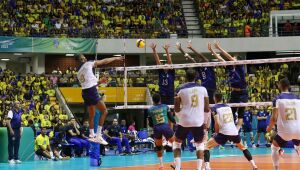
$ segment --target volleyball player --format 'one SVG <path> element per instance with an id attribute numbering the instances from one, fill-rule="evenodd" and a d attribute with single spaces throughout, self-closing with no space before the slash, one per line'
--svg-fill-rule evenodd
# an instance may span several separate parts
<path id="1" fill-rule="evenodd" d="M 277 125 L 277 130 L 278 132 L 274 139 L 272 143 L 271 150 L 272 148 L 272 154 L 271 152 L 273 162 L 274 170 L 279 170 L 279 160 L 283 153 L 282 146 L 283 148 L 288 141 L 292 140 L 294 144 L 294 147 L 298 155 L 300 156 L 300 127 L 299 129 L 300 121 L 300 98 L 292 93 L 289 93 L 290 83 L 288 79 L 286 78 L 280 80 L 278 88 L 281 92 L 273 101 L 273 112 L 271 120 L 269 125 L 267 129 L 267 133 L 271 131 L 275 124 Z"/>
<path id="2" fill-rule="evenodd" d="M 173 69 L 160 69 L 159 71 L 158 69 L 159 77 L 159 93 L 161 97 L 161 103 L 170 105 L 174 103 L 174 86 L 175 74 L 175 70 Z M 153 43 L 149 46 L 152 48 L 154 57 L 155 60 L 157 65 L 161 65 L 161 62 L 156 50 L 156 44 Z M 167 55 L 167 64 L 172 64 L 172 60 L 168 50 L 171 47 L 168 45 L 164 45 L 163 47 Z"/>
<path id="3" fill-rule="evenodd" d="M 176 123 L 174 118 L 167 105 L 163 104 L 161 104 L 161 99 L 160 95 L 157 93 L 152 96 L 152 98 L 155 105 L 150 108 L 149 107 L 148 114 L 149 123 L 153 128 L 154 132 L 153 136 L 155 141 L 157 156 L 159 160 L 160 165 L 159 169 L 162 170 L 163 168 L 163 145 L 162 136 L 164 136 L 168 142 L 173 143 L 175 139 L 173 130 L 171 128 L 169 124 L 169 121 L 173 123 Z"/>
<path id="4" fill-rule="evenodd" d="M 214 116 L 215 122 L 215 129 L 216 135 L 207 142 L 205 146 L 204 156 L 205 164 L 205 170 L 210 170 L 210 166 L 209 162 L 210 158 L 210 154 L 209 150 L 210 150 L 219 145 L 224 145 L 227 141 L 231 141 L 236 144 L 237 147 L 242 151 L 243 151 L 244 155 L 246 158 L 251 164 L 253 168 L 253 170 L 258 170 L 258 169 L 253 159 L 251 154 L 243 144 L 240 136 L 238 133 L 237 127 L 235 125 L 232 110 L 228 105 L 222 103 L 222 94 L 220 93 L 215 93 L 214 98 L 216 105 L 210 109 L 213 109 L 211 110 Z"/>
<path id="5" fill-rule="evenodd" d="M 197 170 L 200 170 L 202 165 L 203 160 L 203 156 L 204 144 L 202 143 L 204 136 L 204 130 L 206 127 L 204 123 L 205 117 L 206 117 L 205 113 L 209 112 L 209 100 L 208 96 L 207 91 L 204 87 L 195 82 L 196 76 L 196 71 L 193 69 L 188 69 L 186 72 L 186 78 L 188 82 L 182 85 L 176 90 L 176 94 L 174 102 L 174 107 L 176 114 L 178 118 L 177 129 L 175 133 L 175 141 L 173 144 L 173 148 L 175 163 L 175 167 L 172 167 L 176 170 L 181 170 L 181 147 L 182 143 L 186 138 L 188 133 L 191 132 L 193 135 L 195 143 L 197 159 Z"/>
<path id="6" fill-rule="evenodd" d="M 248 108 L 247 107 L 243 116 L 243 124 L 242 129 L 243 127 L 243 133 L 245 146 L 247 146 L 247 134 L 251 135 L 250 136 L 252 147 L 254 148 L 256 147 L 254 141 L 253 131 L 252 126 L 252 120 L 253 116 L 251 110 Z"/>
<path id="7" fill-rule="evenodd" d="M 232 103 L 246 103 L 248 100 L 246 77 L 244 67 L 243 65 L 237 65 L 235 66 L 227 66 L 229 75 L 229 84 L 231 88 L 230 98 L 229 102 Z M 235 118 L 235 114 L 237 111 L 238 115 L 238 119 L 237 128 L 239 131 L 243 123 L 243 116 L 245 109 L 244 107 L 233 107 L 232 110 Z M 230 61 L 237 61 L 237 56 L 232 56 L 222 48 L 221 47 L 219 42 L 218 42 L 214 44 L 215 48 L 218 49 L 225 58 Z M 212 51 L 213 55 L 218 56 L 212 48 L 211 49 L 211 53 Z"/>
<path id="8" fill-rule="evenodd" d="M 78 68 L 77 73 L 77 77 L 81 85 L 82 89 L 82 97 L 86 106 L 88 107 L 89 117 L 89 126 L 90 124 L 89 130 L 90 132 L 89 141 L 99 143 L 105 145 L 109 144 L 103 139 L 102 134 L 102 127 L 104 123 L 107 113 L 107 109 L 105 104 L 101 99 L 98 92 L 97 88 L 98 80 L 94 74 L 93 72 L 93 68 L 98 66 L 102 66 L 103 65 L 108 64 L 114 61 L 122 61 L 125 59 L 122 57 L 118 57 L 108 58 L 101 60 L 91 61 L 87 61 L 86 57 L 81 54 L 77 56 L 77 58 L 80 62 L 80 66 Z M 96 109 L 96 107 L 102 112 L 101 116 L 99 120 L 99 125 L 94 125 L 94 117 Z M 95 136 L 94 130 L 97 126 L 97 132 Z"/>

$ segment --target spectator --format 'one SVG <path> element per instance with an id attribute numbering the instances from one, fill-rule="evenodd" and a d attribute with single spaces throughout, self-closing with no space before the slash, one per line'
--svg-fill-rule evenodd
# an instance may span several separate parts
<path id="1" fill-rule="evenodd" d="M 135 131 L 136 131 L 135 126 L 135 121 L 133 121 L 131 125 L 128 127 L 128 131 L 132 132 Z"/>
<path id="2" fill-rule="evenodd" d="M 251 29 L 250 24 L 248 21 L 244 28 L 245 37 L 250 37 L 251 35 Z"/>
<path id="3" fill-rule="evenodd" d="M 113 124 L 107 128 L 104 132 L 104 133 L 107 137 L 107 140 L 110 145 L 117 145 L 119 154 L 121 155 L 130 154 L 131 152 L 129 144 L 128 138 L 125 137 L 121 132 L 121 128 L 118 124 L 118 120 L 116 119 L 114 119 L 113 122 Z M 126 153 L 123 153 L 122 146 L 125 146 L 126 148 Z"/>
<path id="4" fill-rule="evenodd" d="M 290 36 L 293 30 L 293 28 L 289 20 L 288 19 L 284 25 L 283 30 L 285 36 Z"/>

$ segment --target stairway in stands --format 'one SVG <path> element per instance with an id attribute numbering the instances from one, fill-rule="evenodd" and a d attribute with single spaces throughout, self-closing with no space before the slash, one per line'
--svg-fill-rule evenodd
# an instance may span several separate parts
<path id="1" fill-rule="evenodd" d="M 182 0 L 183 11 L 187 27 L 188 35 L 189 33 L 189 38 L 195 38 L 202 37 L 201 30 L 200 28 L 198 14 L 196 9 L 196 5 L 194 0 Z"/>

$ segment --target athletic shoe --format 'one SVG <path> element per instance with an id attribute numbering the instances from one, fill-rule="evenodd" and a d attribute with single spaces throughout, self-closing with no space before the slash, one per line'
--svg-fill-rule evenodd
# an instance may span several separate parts
<path id="1" fill-rule="evenodd" d="M 119 156 L 124 156 L 128 154 L 125 153 L 120 153 Z"/>
<path id="2" fill-rule="evenodd" d="M 252 147 L 252 148 L 256 148 L 256 146 L 253 142 Z"/>
<path id="3" fill-rule="evenodd" d="M 96 138 L 97 143 L 99 143 L 103 145 L 108 145 L 108 143 L 103 139 L 102 135 L 98 135 Z"/>
<path id="4" fill-rule="evenodd" d="M 164 168 L 165 167 L 161 166 L 160 165 L 159 170 L 164 170 Z"/>
<path id="5" fill-rule="evenodd" d="M 98 143 L 99 143 L 96 138 L 97 137 L 91 137 L 91 135 L 88 139 L 89 142 Z"/>
<path id="6" fill-rule="evenodd" d="M 258 170 L 258 168 L 253 168 L 253 170 Z"/>
<path id="7" fill-rule="evenodd" d="M 16 164 L 21 164 L 23 162 L 19 160 L 14 160 Z"/>
<path id="8" fill-rule="evenodd" d="M 279 170 L 279 167 L 278 166 L 274 166 L 274 170 Z"/>
<path id="9" fill-rule="evenodd" d="M 176 168 L 175 164 L 171 164 L 170 166 L 173 170 L 177 169 Z"/>
<path id="10" fill-rule="evenodd" d="M 11 164 L 16 164 L 16 162 L 12 159 L 13 160 L 8 160 L 8 163 Z"/>

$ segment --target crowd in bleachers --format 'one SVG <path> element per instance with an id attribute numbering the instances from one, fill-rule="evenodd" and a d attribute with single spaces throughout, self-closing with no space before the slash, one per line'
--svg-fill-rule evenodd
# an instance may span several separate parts
<path id="1" fill-rule="evenodd" d="M 168 38 L 173 33 L 183 36 L 187 35 L 185 23 L 182 12 L 181 4 L 179 0 L 155 0 L 151 1 L 143 0 L 122 0 L 118 1 L 112 0 L 97 1 L 93 0 L 89 0 L 85 1 L 81 0 L 37 0 L 33 1 L 29 0 L 2 0 L 0 4 L 0 10 L 2 11 L 0 15 L 0 35 L 11 36 L 54 37 L 52 36 L 67 37 L 102 38 Z"/>
<path id="2" fill-rule="evenodd" d="M 300 5 L 299 1 L 291 0 L 274 0 L 270 1 L 266 0 L 259 1 L 249 0 L 231 0 L 227 1 L 219 0 L 198 0 L 199 17 L 203 31 L 205 37 L 244 37 L 242 36 L 251 37 L 268 36 L 269 32 L 269 14 L 271 10 L 281 10 L 300 9 Z"/>

